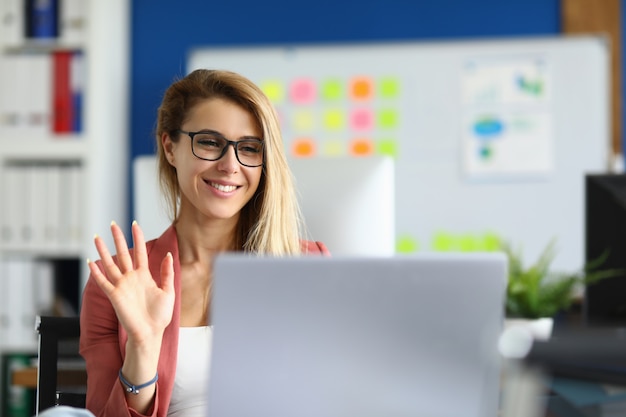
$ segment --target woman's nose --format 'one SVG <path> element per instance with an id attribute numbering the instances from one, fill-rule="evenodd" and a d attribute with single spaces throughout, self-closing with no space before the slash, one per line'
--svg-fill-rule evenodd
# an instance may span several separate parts
<path id="1" fill-rule="evenodd" d="M 236 172 L 240 164 L 237 159 L 235 149 L 233 144 L 228 144 L 226 151 L 222 158 L 218 159 L 218 169 L 223 172 L 232 173 Z"/>

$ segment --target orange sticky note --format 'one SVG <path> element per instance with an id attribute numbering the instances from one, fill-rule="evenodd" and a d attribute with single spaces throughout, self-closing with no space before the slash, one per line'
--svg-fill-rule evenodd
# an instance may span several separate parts
<path id="1" fill-rule="evenodd" d="M 373 154 L 374 150 L 374 145 L 371 139 L 365 138 L 356 138 L 351 141 L 349 148 L 351 155 L 356 156 L 368 156 Z"/>
<path id="2" fill-rule="evenodd" d="M 316 149 L 315 142 L 310 138 L 299 138 L 293 141 L 292 147 L 292 151 L 294 156 L 299 157 L 311 157 L 315 155 Z"/>
<path id="3" fill-rule="evenodd" d="M 370 77 L 356 77 L 351 80 L 350 85 L 350 94 L 353 100 L 360 101 L 370 100 L 373 95 L 373 83 Z"/>

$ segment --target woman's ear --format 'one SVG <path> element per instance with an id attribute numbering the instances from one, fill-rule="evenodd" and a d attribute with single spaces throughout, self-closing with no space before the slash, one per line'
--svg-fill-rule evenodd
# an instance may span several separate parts
<path id="1" fill-rule="evenodd" d="M 173 150 L 174 144 L 171 138 L 168 133 L 163 133 L 161 137 L 162 146 L 164 151 L 164 154 L 166 158 L 171 165 L 174 165 L 174 154 Z"/>

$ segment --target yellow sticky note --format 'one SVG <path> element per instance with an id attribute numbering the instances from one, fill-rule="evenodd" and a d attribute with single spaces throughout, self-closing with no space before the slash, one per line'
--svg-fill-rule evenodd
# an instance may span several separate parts
<path id="1" fill-rule="evenodd" d="M 324 127 L 329 130 L 339 130 L 343 128 L 345 124 L 345 116 L 343 111 L 338 109 L 326 110 L 323 115 L 323 119 Z"/>
<path id="2" fill-rule="evenodd" d="M 298 110 L 294 112 L 292 120 L 294 130 L 299 131 L 307 131 L 307 132 L 312 130 L 314 125 L 314 117 L 312 112 L 308 110 Z"/>
<path id="3" fill-rule="evenodd" d="M 345 154 L 345 141 L 339 140 L 328 140 L 323 143 L 322 149 L 324 155 L 329 156 L 335 157 L 337 156 L 341 156 Z"/>
<path id="4" fill-rule="evenodd" d="M 285 90 L 283 85 L 280 81 L 274 80 L 269 80 L 261 83 L 261 89 L 269 99 L 271 101 L 274 103 L 279 103 L 283 101 L 285 94 Z"/>

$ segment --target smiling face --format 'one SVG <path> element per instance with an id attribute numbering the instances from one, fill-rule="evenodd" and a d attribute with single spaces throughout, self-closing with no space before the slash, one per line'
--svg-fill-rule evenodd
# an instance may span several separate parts
<path id="1" fill-rule="evenodd" d="M 176 168 L 177 177 L 181 192 L 180 214 L 190 213 L 207 219 L 238 220 L 240 211 L 254 195 L 260 183 L 263 167 L 247 167 L 240 164 L 236 157 L 234 147 L 228 146 L 224 156 L 216 161 L 201 160 L 192 154 L 191 137 L 181 132 L 177 141 L 173 141 L 167 133 L 163 135 L 162 140 L 165 153 L 170 164 Z M 252 137 L 262 138 L 262 133 L 253 115 L 238 104 L 222 98 L 212 98 L 201 101 L 192 108 L 180 129 L 189 132 L 209 130 L 217 132 L 229 140 L 234 141 Z"/>

